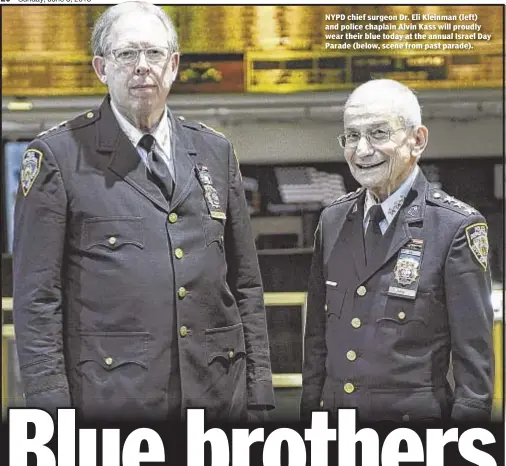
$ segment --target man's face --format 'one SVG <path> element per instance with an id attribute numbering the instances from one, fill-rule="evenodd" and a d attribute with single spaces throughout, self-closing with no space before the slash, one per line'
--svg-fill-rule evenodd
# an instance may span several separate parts
<path id="1" fill-rule="evenodd" d="M 127 118 L 134 121 L 144 117 L 149 116 L 164 108 L 166 99 L 177 73 L 179 54 L 167 55 L 166 59 L 155 63 L 148 60 L 145 53 L 140 53 L 134 64 L 122 64 L 112 54 L 108 53 L 105 59 L 99 59 L 97 67 L 94 58 L 94 65 L 98 75 L 108 86 L 112 101 Z M 115 52 L 124 49 L 142 49 L 152 47 L 168 48 L 168 32 L 159 18 L 150 14 L 136 12 L 123 15 L 112 26 L 109 36 L 109 52 Z"/>
<path id="2" fill-rule="evenodd" d="M 344 118 L 345 133 L 348 141 L 344 150 L 345 158 L 354 177 L 360 185 L 369 189 L 381 199 L 383 200 L 396 190 L 409 175 L 417 160 L 416 156 L 411 155 L 413 140 L 411 128 L 406 128 L 400 118 L 391 112 L 387 106 L 379 104 L 352 106 L 346 110 Z M 357 140 L 356 147 L 352 146 Z"/>

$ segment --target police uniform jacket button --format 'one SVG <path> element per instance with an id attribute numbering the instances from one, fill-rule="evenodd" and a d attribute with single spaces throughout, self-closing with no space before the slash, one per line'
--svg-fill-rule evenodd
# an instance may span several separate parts
<path id="1" fill-rule="evenodd" d="M 407 317 L 406 316 L 405 312 L 401 311 L 398 314 L 398 318 L 401 320 L 403 320 Z"/>
<path id="2" fill-rule="evenodd" d="M 89 112 L 86 114 L 86 118 L 90 119 L 93 118 L 94 114 L 93 112 Z"/>
<path id="3" fill-rule="evenodd" d="M 188 332 L 188 330 L 186 326 L 182 326 L 179 331 L 181 337 L 183 337 L 183 338 L 187 336 Z"/>
<path id="4" fill-rule="evenodd" d="M 114 246 L 116 244 L 117 240 L 118 239 L 114 236 L 110 236 L 112 237 L 109 237 L 108 241 L 109 245 Z"/>
<path id="5" fill-rule="evenodd" d="M 433 195 L 434 198 L 437 199 L 441 198 L 441 194 L 439 192 L 435 192 Z"/>
<path id="6" fill-rule="evenodd" d="M 367 291 L 366 287 L 362 285 L 357 288 L 357 294 L 362 297 L 363 295 L 364 297 L 367 292 Z"/>
<path id="7" fill-rule="evenodd" d="M 324 407 L 324 402 L 322 399 L 320 402 L 320 406 L 319 404 L 320 408 L 322 408 Z"/>
<path id="8" fill-rule="evenodd" d="M 406 415 L 403 415 L 402 420 L 406 422 L 410 420 L 410 416 L 408 414 L 404 414 Z"/>
<path id="9" fill-rule="evenodd" d="M 356 317 L 351 320 L 351 324 L 354 328 L 358 328 L 361 327 L 361 320 L 358 318 Z"/>
<path id="10" fill-rule="evenodd" d="M 187 292 L 185 288 L 186 287 L 180 287 L 178 290 L 178 294 L 179 298 L 184 299 L 187 293 Z"/>
<path id="11" fill-rule="evenodd" d="M 114 360 L 110 357 L 106 357 L 105 359 L 104 357 L 104 361 L 107 366 L 108 366 L 112 365 L 113 361 Z"/>
<path id="12" fill-rule="evenodd" d="M 352 350 L 349 350 L 346 354 L 346 356 L 349 361 L 353 361 L 356 360 L 357 356 L 356 352 Z"/>
<path id="13" fill-rule="evenodd" d="M 178 215 L 174 212 L 171 212 L 173 213 L 170 213 L 168 218 L 170 223 L 172 224 L 176 223 L 178 219 Z"/>
<path id="14" fill-rule="evenodd" d="M 228 353 L 228 355 L 229 359 L 233 359 L 235 355 L 235 354 L 234 350 L 230 350 Z"/>
<path id="15" fill-rule="evenodd" d="M 355 387 L 351 382 L 350 384 L 349 382 L 344 385 L 344 391 L 349 394 L 353 393 L 355 391 Z"/>
<path id="16" fill-rule="evenodd" d="M 181 248 L 177 248 L 175 251 L 175 256 L 177 259 L 181 259 L 184 255 L 184 253 L 182 249 Z"/>

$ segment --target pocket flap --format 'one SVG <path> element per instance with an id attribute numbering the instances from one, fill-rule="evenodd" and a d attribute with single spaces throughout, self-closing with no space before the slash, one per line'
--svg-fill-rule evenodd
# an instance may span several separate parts
<path id="1" fill-rule="evenodd" d="M 228 361 L 232 361 L 246 354 L 243 327 L 242 322 L 231 326 L 210 329 L 206 329 L 205 334 L 206 349 L 208 364 L 211 364 L 216 358 L 222 358 Z"/>
<path id="2" fill-rule="evenodd" d="M 206 244 L 208 246 L 215 241 L 219 243 L 220 245 L 223 244 L 224 238 L 224 220 L 214 219 L 209 216 L 203 216 L 202 220 Z"/>
<path id="3" fill-rule="evenodd" d="M 329 314 L 334 314 L 340 316 L 341 314 L 344 301 L 346 295 L 346 291 L 338 289 L 336 286 L 327 284 L 326 285 L 326 312 Z"/>
<path id="4" fill-rule="evenodd" d="M 422 323 L 428 326 L 428 319 L 432 308 L 434 308 L 430 294 L 419 292 L 415 300 L 393 297 L 388 297 L 386 303 L 383 314 L 377 319 L 377 322 L 384 321 L 391 321 L 401 325 L 405 325 L 410 322 L 417 321 Z"/>
<path id="5" fill-rule="evenodd" d="M 89 361 L 93 361 L 107 370 L 112 370 L 125 364 L 133 363 L 147 368 L 147 345 L 149 333 L 143 332 L 116 332 L 106 333 L 102 332 L 98 333 L 81 333 L 81 351 L 79 364 Z"/>
<path id="6" fill-rule="evenodd" d="M 83 229 L 83 245 L 85 249 L 89 249 L 94 246 L 102 246 L 113 250 L 127 244 L 132 244 L 142 249 L 144 247 L 143 238 L 143 219 L 140 217 L 112 217 L 110 218 L 93 218 L 84 220 Z"/>

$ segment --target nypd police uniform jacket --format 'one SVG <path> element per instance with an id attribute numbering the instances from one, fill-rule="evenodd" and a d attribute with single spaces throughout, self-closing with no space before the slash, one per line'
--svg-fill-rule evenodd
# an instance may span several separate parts
<path id="1" fill-rule="evenodd" d="M 175 188 L 169 203 L 146 174 L 146 169 L 134 147 L 120 129 L 106 97 L 102 106 L 36 138 L 23 156 L 21 186 L 15 211 L 14 276 L 14 314 L 17 346 L 27 405 L 48 408 L 75 406 L 86 416 L 140 416 L 164 418 L 178 396 L 183 418 L 187 408 L 206 407 L 208 419 L 242 419 L 248 407 L 268 409 L 274 404 L 262 285 L 239 168 L 231 145 L 226 138 L 198 123 L 173 118 L 169 111 L 175 172 Z M 198 177 L 199 168 L 206 171 L 207 186 Z M 214 191 L 208 196 L 209 180 Z"/>
<path id="2" fill-rule="evenodd" d="M 420 172 L 398 215 L 385 234 L 382 247 L 372 264 L 364 265 L 363 205 L 366 192 L 362 189 L 337 201 L 323 211 L 315 236 L 315 247 L 309 283 L 301 408 L 302 417 L 308 417 L 313 410 L 324 409 L 335 413 L 337 408 L 357 408 L 359 419 L 405 421 L 452 418 L 458 420 L 488 419 L 491 411 L 493 358 L 492 339 L 493 311 L 491 303 L 491 284 L 487 261 L 487 227 L 484 219 L 477 211 L 429 185 L 424 175 Z M 454 390 L 447 381 L 449 363 L 453 364 Z"/>

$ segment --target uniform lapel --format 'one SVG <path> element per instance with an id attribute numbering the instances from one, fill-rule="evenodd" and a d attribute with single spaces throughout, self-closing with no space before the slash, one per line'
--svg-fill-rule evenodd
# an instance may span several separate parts
<path id="1" fill-rule="evenodd" d="M 329 241 L 332 247 L 329 251 L 329 260 L 333 251 L 337 248 L 339 242 L 342 241 L 345 245 L 352 253 L 354 260 L 354 264 L 357 275 L 361 275 L 365 266 L 364 259 L 364 246 L 362 238 L 360 235 L 363 235 L 363 231 L 360 227 L 361 223 L 360 224 L 361 211 L 364 212 L 360 207 L 363 203 L 365 193 L 365 189 L 360 195 L 350 206 L 346 214 L 337 218 L 332 234 L 334 235 Z M 351 236 L 345 234 L 341 235 L 341 234 L 346 222 L 353 222 L 351 226 L 353 233 Z"/>
<path id="2" fill-rule="evenodd" d="M 412 237 L 409 224 L 422 221 L 425 208 L 425 197 L 428 183 L 421 169 L 407 197 L 403 206 L 400 210 L 394 224 L 389 227 L 384 237 L 384 246 L 376 255 L 371 265 L 366 268 L 361 276 L 361 283 L 367 280 L 374 274 L 396 254 Z"/>
<path id="3" fill-rule="evenodd" d="M 349 220 L 353 221 L 352 230 L 353 232 L 352 237 L 348 238 L 349 245 L 354 259 L 354 265 L 357 276 L 361 276 L 364 272 L 366 266 L 365 257 L 364 234 L 363 223 L 364 211 L 365 189 L 364 193 L 356 204 L 352 211 L 352 215 L 349 215 Z"/>
<path id="4" fill-rule="evenodd" d="M 190 193 L 192 188 L 197 181 L 195 170 L 195 164 L 192 158 L 197 152 L 191 140 L 179 119 L 174 118 L 171 112 L 168 109 L 168 117 L 170 121 L 170 126 L 172 130 L 171 144 L 175 171 L 175 184 L 171 204 L 171 209 L 174 210 L 181 204 Z"/>
<path id="5" fill-rule="evenodd" d="M 108 168 L 139 192 L 165 211 L 169 212 L 169 205 L 159 189 L 153 182 L 148 179 L 147 173 L 147 169 L 131 142 L 121 129 L 112 111 L 109 101 L 109 97 L 107 97 L 102 104 L 100 110 L 100 119 L 97 123 L 97 150 L 100 152 L 111 153 Z"/>

